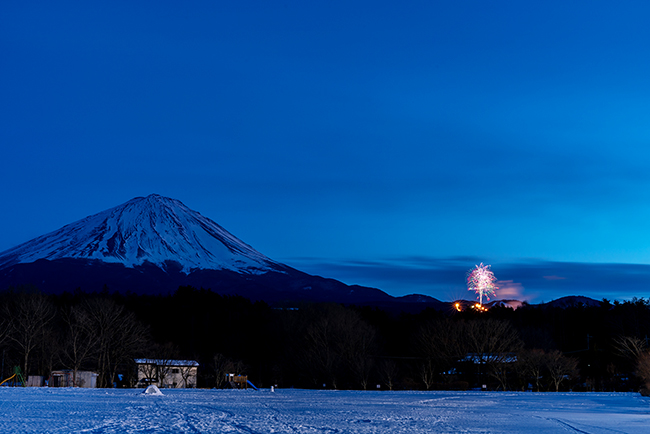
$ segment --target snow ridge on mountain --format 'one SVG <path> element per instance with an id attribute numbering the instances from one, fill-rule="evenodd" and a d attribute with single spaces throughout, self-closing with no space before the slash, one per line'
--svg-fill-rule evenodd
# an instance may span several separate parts
<path id="1" fill-rule="evenodd" d="M 285 267 L 260 253 L 231 234 L 215 222 L 190 209 L 177 200 L 153 194 L 146 197 L 135 198 L 121 205 L 90 216 L 0 253 L 0 268 L 21 263 L 30 263 L 42 259 L 52 260 L 68 258 L 96 260 L 111 263 L 119 263 L 131 268 L 149 262 L 165 270 L 167 260 L 179 263 L 184 273 L 199 269 L 230 270 L 241 273 L 258 274 L 270 271 L 282 271 Z"/>

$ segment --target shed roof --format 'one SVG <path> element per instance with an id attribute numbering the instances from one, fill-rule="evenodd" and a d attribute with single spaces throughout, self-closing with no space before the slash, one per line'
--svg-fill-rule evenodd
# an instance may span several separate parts
<path id="1" fill-rule="evenodd" d="M 198 367 L 199 363 L 194 360 L 182 360 L 160 359 L 156 359 L 143 358 L 139 359 L 134 359 L 135 363 L 139 365 L 142 364 L 153 364 L 163 366 L 185 366 Z"/>

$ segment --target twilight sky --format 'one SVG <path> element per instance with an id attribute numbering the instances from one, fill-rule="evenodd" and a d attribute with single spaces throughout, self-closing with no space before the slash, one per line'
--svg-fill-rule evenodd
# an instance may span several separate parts
<path id="1" fill-rule="evenodd" d="M 643 1 L 417 1 L 404 3 L 377 1 L 167 1 L 8 1 L 0 3 L 0 183 L 0 251 L 138 196 L 156 193 L 181 200 L 269 257 L 308 272 L 381 289 L 395 295 L 419 292 L 444 300 L 467 296 L 464 273 L 480 262 L 489 263 L 504 289 L 501 294 L 538 302 L 573 294 L 620 300 L 650 296 L 650 21 L 650 3 Z"/>

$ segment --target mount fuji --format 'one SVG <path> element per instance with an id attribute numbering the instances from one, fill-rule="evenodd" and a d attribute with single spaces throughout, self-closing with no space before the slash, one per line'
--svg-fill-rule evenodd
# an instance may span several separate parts
<path id="1" fill-rule="evenodd" d="M 210 289 L 220 294 L 241 295 L 254 300 L 262 300 L 273 303 L 285 301 L 327 301 L 384 305 L 396 302 L 410 303 L 411 299 L 391 296 L 378 289 L 346 284 L 335 280 L 310 275 L 268 258 L 230 233 L 213 221 L 190 209 L 177 200 L 153 194 L 146 197 L 138 197 L 118 206 L 88 217 L 0 253 L 0 290 L 21 285 L 34 285 L 43 292 L 58 293 L 79 289 L 85 292 L 101 291 L 105 288 L 117 292 L 155 295 L 173 293 L 180 285 Z M 435 303 L 435 299 L 427 297 L 428 301 Z"/>
<path id="2" fill-rule="evenodd" d="M 118 263 L 130 268 L 149 263 L 165 269 L 168 261 L 176 262 L 183 273 L 188 274 L 193 270 L 202 269 L 230 270 L 242 273 L 258 274 L 270 271 L 282 271 L 285 267 L 269 259 L 235 237 L 213 221 L 190 209 L 177 200 L 154 195 L 136 198 L 116 207 L 82 219 L 51 233 L 36 238 L 0 254 L 0 269 L 13 264 L 34 262 L 40 259 L 53 260 L 68 258 L 74 259 L 99 260 L 108 263 Z"/>

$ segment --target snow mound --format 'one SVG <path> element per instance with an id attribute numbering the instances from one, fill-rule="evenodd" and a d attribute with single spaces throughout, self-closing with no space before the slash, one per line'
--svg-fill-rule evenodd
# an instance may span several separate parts
<path id="1" fill-rule="evenodd" d="M 152 396 L 163 396 L 163 394 L 156 385 L 149 385 L 142 393 L 142 394 Z"/>

